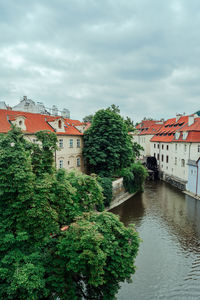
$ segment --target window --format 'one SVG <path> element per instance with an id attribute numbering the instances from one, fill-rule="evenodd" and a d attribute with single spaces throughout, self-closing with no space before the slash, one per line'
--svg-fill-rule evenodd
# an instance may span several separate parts
<path id="1" fill-rule="evenodd" d="M 19 123 L 20 127 L 22 125 L 22 121 L 20 119 Z"/>
<path id="2" fill-rule="evenodd" d="M 159 148 L 159 143 L 157 146 L 158 150 Z"/>
<path id="3" fill-rule="evenodd" d="M 185 167 L 185 160 L 183 159 L 181 159 L 181 167 Z"/>
<path id="4" fill-rule="evenodd" d="M 162 149 L 164 149 L 164 145 L 162 145 Z"/>
<path id="5" fill-rule="evenodd" d="M 198 145 L 198 152 L 200 152 L 200 145 Z"/>
<path id="6" fill-rule="evenodd" d="M 184 148 L 185 153 L 187 150 L 187 145 L 185 143 Z"/>
<path id="7" fill-rule="evenodd" d="M 77 148 L 80 148 L 80 139 L 77 139 Z"/>
<path id="8" fill-rule="evenodd" d="M 177 165 L 177 157 L 175 157 L 175 165 Z"/>
<path id="9" fill-rule="evenodd" d="M 159 154 L 157 154 L 157 160 L 159 160 Z"/>
<path id="10" fill-rule="evenodd" d="M 62 123 L 60 119 L 58 122 L 58 128 L 61 128 L 62 127 Z"/>
<path id="11" fill-rule="evenodd" d="M 193 170 L 191 170 L 191 175 L 193 175 Z"/>
<path id="12" fill-rule="evenodd" d="M 166 145 L 166 150 L 169 150 L 169 145 Z"/>
<path id="13" fill-rule="evenodd" d="M 166 159 L 166 163 L 170 162 L 169 161 L 169 158 L 167 154 Z"/>
<path id="14" fill-rule="evenodd" d="M 68 166 L 70 163 L 70 161 L 68 161 Z"/>
<path id="15" fill-rule="evenodd" d="M 177 144 L 175 144 L 175 149 L 177 152 Z"/>
<path id="16" fill-rule="evenodd" d="M 154 153 L 154 157 L 156 157 L 156 153 Z"/>
<path id="17" fill-rule="evenodd" d="M 156 144 L 154 144 L 154 148 L 156 148 Z"/>
<path id="18" fill-rule="evenodd" d="M 33 143 L 36 143 L 37 141 L 37 139 L 33 139 Z"/>
<path id="19" fill-rule="evenodd" d="M 162 154 L 161 159 L 162 163 L 164 159 L 164 155 Z"/>
<path id="20" fill-rule="evenodd" d="M 81 163 L 80 157 L 78 157 L 77 160 L 77 167 L 80 167 Z"/>
<path id="21" fill-rule="evenodd" d="M 63 148 L 63 139 L 59 139 L 59 148 Z"/>
<path id="22" fill-rule="evenodd" d="M 69 147 L 72 148 L 73 148 L 73 139 L 70 139 L 69 143 Z"/>
<path id="23" fill-rule="evenodd" d="M 59 160 L 59 168 L 63 168 L 63 160 Z"/>

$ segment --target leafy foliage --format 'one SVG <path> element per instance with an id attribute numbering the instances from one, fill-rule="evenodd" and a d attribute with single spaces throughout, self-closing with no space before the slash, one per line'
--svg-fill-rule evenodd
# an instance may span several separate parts
<path id="1" fill-rule="evenodd" d="M 66 268 L 70 271 L 68 280 L 70 282 L 74 281 L 73 278 L 76 278 L 75 284 L 78 294 L 74 299 L 81 299 L 82 296 L 86 299 L 114 299 L 114 296 L 119 288 L 119 282 L 130 279 L 130 274 L 135 273 L 135 268 L 133 261 L 137 253 L 139 244 L 139 238 L 133 227 L 125 228 L 124 226 L 117 217 L 110 213 L 103 213 L 99 214 L 95 213 L 86 213 L 81 217 L 76 219 L 76 221 L 70 225 L 69 229 L 63 234 L 63 237 L 58 245 L 58 255 L 60 256 L 62 263 L 62 268 Z M 68 291 L 69 295 L 73 294 L 74 287 L 71 287 L 72 291 L 70 291 L 70 285 Z"/>
<path id="2" fill-rule="evenodd" d="M 88 115 L 83 118 L 83 122 L 87 122 L 92 123 L 93 117 L 92 113 L 91 115 Z"/>
<path id="3" fill-rule="evenodd" d="M 141 145 L 136 142 L 133 142 L 133 146 L 132 144 L 133 150 L 134 158 L 137 159 L 140 157 L 140 151 L 143 151 L 144 149 Z"/>
<path id="4" fill-rule="evenodd" d="M 84 139 L 84 145 L 83 154 L 88 167 L 90 173 L 95 173 L 103 177 L 110 177 L 114 174 L 116 170 L 129 166 L 133 160 L 133 154 L 131 138 L 128 134 L 127 128 L 121 116 L 110 108 L 104 110 L 99 110 L 95 115 L 91 127 L 85 132 Z"/>
<path id="5" fill-rule="evenodd" d="M 104 205 L 107 207 L 109 207 L 110 204 L 112 199 L 112 179 L 108 177 L 98 177 L 97 179 L 103 190 L 102 193 L 103 191 L 104 199 Z"/>
<path id="6" fill-rule="evenodd" d="M 134 132 L 135 131 L 135 127 L 133 122 L 130 118 L 130 117 L 127 116 L 125 120 L 124 118 L 124 121 L 127 127 L 128 132 Z"/>
<path id="7" fill-rule="evenodd" d="M 0 257 L 0 299 L 93 299 L 113 299 L 119 287 L 119 282 L 129 278 L 135 270 L 134 259 L 137 253 L 139 242 L 138 236 L 132 227 L 126 228 L 113 214 L 102 212 L 94 212 L 95 208 L 103 210 L 103 199 L 102 188 L 98 183 L 96 177 L 73 173 L 67 173 L 62 170 L 56 171 L 53 165 L 53 156 L 56 145 L 56 136 L 45 132 L 38 133 L 39 145 L 32 145 L 25 140 L 21 132 L 14 127 L 8 134 L 0 138 Z"/>
<path id="8" fill-rule="evenodd" d="M 145 180 L 148 174 L 147 175 L 147 170 L 141 165 L 142 164 L 138 162 L 133 164 L 130 167 L 122 170 L 121 174 L 123 177 L 123 184 L 125 188 L 125 190 L 129 192 L 129 193 L 133 193 L 138 191 L 141 192 L 143 191 L 143 188 Z"/>

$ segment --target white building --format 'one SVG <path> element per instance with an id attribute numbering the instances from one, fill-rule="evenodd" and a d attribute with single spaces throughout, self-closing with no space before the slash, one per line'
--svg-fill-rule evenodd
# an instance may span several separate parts
<path id="1" fill-rule="evenodd" d="M 171 182 L 176 185 L 181 189 L 185 189 L 188 179 L 188 160 L 197 160 L 200 155 L 200 117 L 193 115 L 189 116 L 185 116 L 177 115 L 176 118 L 171 119 L 167 120 L 161 128 L 157 133 L 151 140 L 151 156 L 155 156 L 158 162 L 159 168 L 163 175 L 163 179 Z"/>
<path id="2" fill-rule="evenodd" d="M 13 111 L 21 111 L 33 113 L 45 114 L 49 115 L 53 115 L 55 116 L 60 115 L 65 118 L 70 118 L 70 112 L 69 110 L 64 108 L 63 110 L 59 112 L 57 107 L 54 104 L 50 110 L 50 108 L 46 108 L 42 102 L 38 102 L 36 103 L 32 100 L 27 98 L 27 96 L 23 96 L 23 99 L 20 101 L 21 102 L 13 107 L 12 108 Z M 0 107 L 1 109 L 1 105 Z"/>
<path id="3" fill-rule="evenodd" d="M 152 138 L 158 131 L 162 126 L 164 122 L 163 121 L 147 120 L 143 120 L 141 123 L 136 126 L 136 132 L 131 133 L 133 138 L 133 141 L 136 142 L 142 146 L 144 150 L 140 152 L 141 154 L 140 158 L 142 159 L 148 156 L 151 156 L 151 152 L 150 141 Z"/>

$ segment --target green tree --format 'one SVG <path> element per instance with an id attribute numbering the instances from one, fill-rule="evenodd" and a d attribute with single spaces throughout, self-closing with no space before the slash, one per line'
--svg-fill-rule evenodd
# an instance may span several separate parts
<path id="1" fill-rule="evenodd" d="M 124 118 L 124 121 L 127 126 L 128 132 L 134 132 L 135 131 L 135 127 L 133 122 L 130 117 L 127 116 L 125 120 Z"/>
<path id="2" fill-rule="evenodd" d="M 137 159 L 140 157 L 140 151 L 143 151 L 144 149 L 141 145 L 136 142 L 133 142 L 133 146 L 132 144 L 133 150 L 134 158 Z"/>
<path id="3" fill-rule="evenodd" d="M 118 105 L 117 107 L 115 104 L 112 104 L 109 108 L 108 106 L 108 110 L 114 113 L 119 114 L 120 114 L 120 110 Z"/>
<path id="4" fill-rule="evenodd" d="M 47 294 L 47 290 L 45 286 L 45 272 L 44 263 L 46 255 L 46 248 L 48 244 L 50 232 L 55 232 L 58 228 L 55 222 L 55 218 L 56 212 L 52 212 L 46 197 L 44 198 L 46 191 L 44 185 L 42 191 L 35 184 L 35 175 L 32 171 L 31 158 L 31 146 L 24 140 L 22 132 L 15 128 L 6 135 L 0 139 L 0 234 L 0 299 L 38 299 L 43 297 Z M 38 188 L 40 193 L 40 198 L 38 195 Z"/>
<path id="5" fill-rule="evenodd" d="M 92 123 L 93 117 L 93 115 L 91 114 L 89 115 L 88 115 L 83 118 L 83 122 L 87 122 Z"/>
<path id="6" fill-rule="evenodd" d="M 135 231 L 133 225 L 126 228 L 124 226 L 117 217 L 110 213 L 86 213 L 81 217 L 76 219 L 63 234 L 58 245 L 58 254 L 60 258 L 58 265 L 64 271 L 65 267 L 69 270 L 67 289 L 60 287 L 60 295 L 67 293 L 66 299 L 113 299 L 119 288 L 119 282 L 126 280 L 130 280 L 130 276 L 135 272 L 134 259 L 138 251 L 139 241 L 138 235 Z"/>
<path id="7" fill-rule="evenodd" d="M 134 259 L 138 250 L 139 240 L 138 236 L 132 227 L 126 228 L 113 214 L 102 212 L 93 212 L 99 205 L 102 210 L 103 197 L 102 190 L 95 177 L 72 173 L 66 173 L 61 170 L 57 172 L 53 165 L 53 157 L 55 146 L 55 137 L 48 133 L 41 133 L 41 142 L 37 149 L 41 166 L 38 173 L 36 167 L 38 163 L 35 146 L 25 141 L 20 130 L 13 128 L 8 134 L 0 138 L 0 271 L 0 299 L 62 299 L 113 299 L 119 288 L 119 281 L 128 280 L 135 270 Z"/>
<path id="8" fill-rule="evenodd" d="M 100 110 L 95 114 L 91 127 L 85 132 L 84 139 L 84 147 L 83 152 L 84 158 L 89 170 L 89 172 L 98 174 L 102 176 L 108 177 L 113 175 L 117 169 L 129 166 L 133 160 L 133 154 L 131 138 L 128 134 L 127 128 L 122 118 L 118 113 L 114 112 L 110 109 Z"/>

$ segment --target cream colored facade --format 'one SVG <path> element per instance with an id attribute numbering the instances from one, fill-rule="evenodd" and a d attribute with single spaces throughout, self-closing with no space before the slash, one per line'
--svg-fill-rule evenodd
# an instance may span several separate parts
<path id="1" fill-rule="evenodd" d="M 151 154 L 151 150 L 150 143 L 151 145 L 150 141 L 153 136 L 154 135 L 144 135 L 134 134 L 132 135 L 133 141 L 133 142 L 137 142 L 140 146 L 142 146 L 144 150 L 141 150 L 140 153 L 140 159 L 142 159 L 147 156 L 150 156 Z"/>
<path id="2" fill-rule="evenodd" d="M 58 141 L 58 150 L 56 150 L 55 155 L 55 161 L 56 167 L 57 169 L 62 168 L 66 169 L 67 170 L 71 170 L 75 169 L 84 172 L 84 165 L 82 153 L 83 145 L 83 136 L 75 136 L 71 135 L 68 136 L 60 134 L 61 135 L 57 135 Z M 28 134 L 24 136 L 27 138 L 26 139 L 34 143 L 37 143 L 36 135 Z"/>

